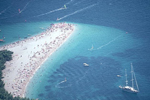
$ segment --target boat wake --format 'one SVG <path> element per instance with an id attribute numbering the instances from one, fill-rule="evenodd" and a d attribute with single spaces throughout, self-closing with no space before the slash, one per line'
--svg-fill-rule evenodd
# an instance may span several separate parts
<path id="1" fill-rule="evenodd" d="M 32 0 L 31 0 L 28 2 L 27 3 L 22 10 L 21 9 L 19 13 L 22 13 L 27 7 Z"/>
<path id="2" fill-rule="evenodd" d="M 0 18 L 1 19 L 5 19 L 14 17 L 18 15 L 24 11 L 32 0 L 31 0 L 28 2 L 27 3 L 23 8 L 21 11 L 19 8 L 19 14 L 18 12 L 13 14 L 14 15 L 8 16 L 10 17 L 6 17 Z M 9 8 L 14 4 L 10 5 L 10 7 L 6 9 L 10 9 Z M 5 11 L 6 11 L 6 10 L 5 9 Z"/>
<path id="3" fill-rule="evenodd" d="M 83 76 L 79 77 L 75 82 L 73 82 L 74 84 L 72 84 L 70 83 L 70 84 L 67 84 L 68 80 L 66 80 L 66 77 L 65 80 L 62 81 L 58 83 L 55 85 L 56 88 L 68 88 L 68 87 L 71 87 L 72 85 L 78 84 L 79 82 L 82 81 L 86 76 L 90 69 L 86 70 L 86 72 L 83 73 Z M 61 85 L 65 85 L 65 86 L 61 86 Z M 66 85 L 65 84 L 66 84 Z"/>
<path id="4" fill-rule="evenodd" d="M 93 44 L 92 47 L 89 49 L 87 50 L 91 51 L 94 50 Z"/>
<path id="5" fill-rule="evenodd" d="M 65 3 L 65 5 L 69 5 L 73 0 L 68 1 L 70 2 Z"/>
<path id="6" fill-rule="evenodd" d="M 89 68 L 84 74 L 83 76 L 79 78 L 76 82 L 78 85 L 79 81 L 80 81 L 84 79 L 86 75 L 89 71 Z"/>
<path id="7" fill-rule="evenodd" d="M 0 12 L 0 16 L 1 15 L 7 11 L 13 4 L 13 3 L 5 9 Z"/>
<path id="8" fill-rule="evenodd" d="M 78 2 L 74 4 L 73 5 L 81 4 L 80 3 L 86 0 L 83 0 Z"/>
<path id="9" fill-rule="evenodd" d="M 85 10 L 90 8 L 98 4 L 95 4 L 91 5 L 81 9 L 69 14 L 64 16 L 58 19 L 61 20 L 65 18 L 75 14 Z"/>
<path id="10" fill-rule="evenodd" d="M 105 44 L 95 49 L 94 49 L 93 45 L 91 49 L 88 49 L 89 51 L 102 49 L 104 47 L 110 44 L 115 41 L 120 37 L 123 35 L 120 35 L 118 36 L 112 40 Z"/>
<path id="11" fill-rule="evenodd" d="M 46 15 L 57 11 L 64 10 L 66 8 L 57 8 L 59 9 L 55 9 L 50 11 L 49 12 L 38 15 L 32 17 L 38 17 Z"/>
<path id="12" fill-rule="evenodd" d="M 20 14 L 18 13 L 16 13 L 8 17 L 6 17 L 0 18 L 1 19 L 5 19 L 14 17 Z"/>
<path id="13" fill-rule="evenodd" d="M 67 82 L 66 78 L 64 81 L 62 81 L 55 85 L 56 88 L 65 88 L 73 86 L 71 85 L 73 84 L 71 84 L 64 86 L 59 86 L 62 84 Z"/>
<path id="14" fill-rule="evenodd" d="M 123 35 L 120 35 L 118 36 L 112 40 L 105 44 L 97 48 L 97 49 L 101 49 L 106 46 L 110 44 L 116 40 L 121 36 Z"/>

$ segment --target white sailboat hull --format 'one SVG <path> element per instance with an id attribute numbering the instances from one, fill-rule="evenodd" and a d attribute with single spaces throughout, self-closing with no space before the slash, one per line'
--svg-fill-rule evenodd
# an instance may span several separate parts
<path id="1" fill-rule="evenodd" d="M 132 93 L 138 93 L 139 91 L 138 85 L 136 79 L 135 75 L 132 64 L 131 62 L 131 71 L 132 81 L 131 79 L 132 83 L 132 86 L 128 86 L 128 83 L 126 70 L 125 68 L 125 72 L 126 82 L 125 80 L 126 84 L 125 86 L 119 86 L 119 88 L 120 88 L 124 91 Z M 137 91 L 134 87 L 134 84 L 133 80 L 135 80 Z"/>
<path id="2" fill-rule="evenodd" d="M 132 93 L 138 93 L 139 91 L 133 88 L 134 87 L 126 86 L 119 86 L 119 88 L 120 88 L 124 91 Z"/>

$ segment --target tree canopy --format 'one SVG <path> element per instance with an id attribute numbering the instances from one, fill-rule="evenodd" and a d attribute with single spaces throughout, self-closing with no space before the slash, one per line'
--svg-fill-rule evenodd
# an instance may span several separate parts
<path id="1" fill-rule="evenodd" d="M 2 70 L 5 69 L 5 65 L 4 65 L 6 61 L 8 61 L 12 60 L 12 56 L 13 52 L 7 50 L 4 50 L 0 51 L 0 100 L 31 100 L 27 98 L 16 97 L 12 98 L 14 97 L 4 89 L 4 82 L 2 80 L 3 76 L 2 78 Z"/>

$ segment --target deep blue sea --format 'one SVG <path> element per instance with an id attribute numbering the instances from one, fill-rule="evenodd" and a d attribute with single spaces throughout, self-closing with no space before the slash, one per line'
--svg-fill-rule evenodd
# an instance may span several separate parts
<path id="1" fill-rule="evenodd" d="M 0 39 L 5 37 L 4 42 L 0 42 L 0 46 L 31 36 L 35 35 L 45 30 L 40 29 L 42 28 L 47 28 L 51 23 L 64 22 L 72 23 L 76 25 L 76 30 L 71 36 L 56 52 L 52 54 L 49 58 L 40 68 L 35 74 L 28 85 L 26 91 L 26 97 L 43 100 L 150 100 L 150 30 L 150 0 L 0 0 Z M 127 70 L 129 85 L 131 85 L 130 65 L 132 62 L 134 69 L 140 92 L 135 94 L 124 92 L 119 88 L 119 85 L 125 85 L 124 69 L 128 69 Z M 89 64 L 89 67 L 83 66 L 83 62 Z M 66 5 L 67 9 L 61 9 Z M 57 17 L 61 20 L 56 21 Z M 118 74 L 122 77 L 117 77 Z M 92 46 L 94 48 L 91 50 Z"/>

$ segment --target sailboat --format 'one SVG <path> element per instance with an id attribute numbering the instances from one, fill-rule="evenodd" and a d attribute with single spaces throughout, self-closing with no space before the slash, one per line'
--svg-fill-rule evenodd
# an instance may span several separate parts
<path id="1" fill-rule="evenodd" d="M 89 49 L 87 49 L 92 51 L 94 48 L 92 44 L 92 47 Z"/>
<path id="2" fill-rule="evenodd" d="M 132 81 L 131 79 L 132 83 L 132 86 L 129 86 L 128 83 L 126 70 L 125 68 L 125 72 L 126 82 L 125 80 L 126 84 L 125 86 L 119 86 L 119 88 L 120 88 L 124 91 L 132 93 L 138 93 L 139 92 L 139 88 L 137 82 L 133 68 L 132 62 L 131 65 L 131 71 Z M 134 81 L 135 79 L 136 87 L 138 89 L 135 89 L 134 85 Z"/>
<path id="3" fill-rule="evenodd" d="M 64 5 L 64 9 L 67 9 L 66 5 Z"/>

